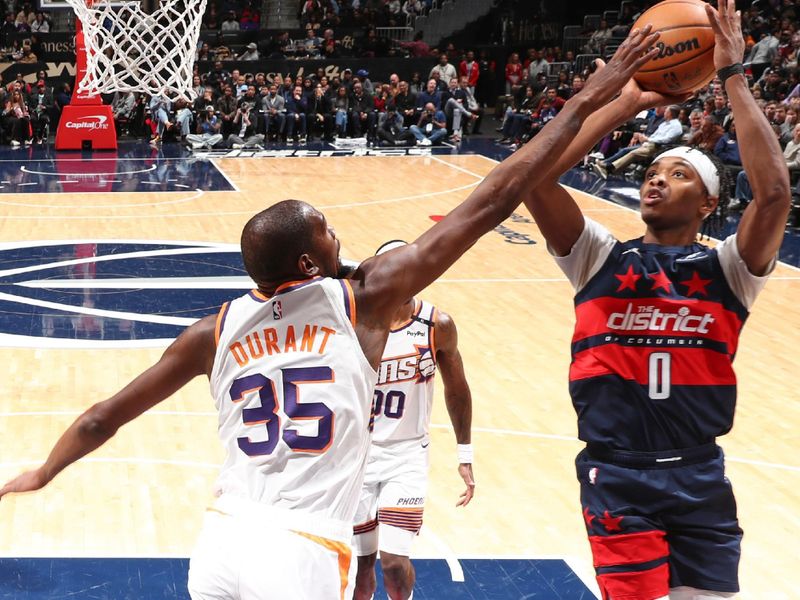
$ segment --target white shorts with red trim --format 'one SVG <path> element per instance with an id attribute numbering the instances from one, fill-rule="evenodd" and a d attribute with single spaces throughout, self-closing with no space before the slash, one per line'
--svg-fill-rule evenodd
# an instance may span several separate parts
<path id="1" fill-rule="evenodd" d="M 409 557 L 413 540 L 422 526 L 424 506 L 427 492 L 429 459 L 428 452 L 428 438 L 393 443 L 386 446 L 372 444 L 354 527 L 353 545 L 357 556 L 366 556 L 379 551 Z"/>

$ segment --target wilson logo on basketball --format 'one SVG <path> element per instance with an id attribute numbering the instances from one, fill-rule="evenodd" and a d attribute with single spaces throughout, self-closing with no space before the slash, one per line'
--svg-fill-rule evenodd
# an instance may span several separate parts
<path id="1" fill-rule="evenodd" d="M 652 59 L 654 62 L 677 54 L 700 49 L 700 44 L 697 38 L 692 38 L 692 39 L 681 42 L 671 46 L 659 41 L 656 45 L 660 53 Z"/>
<path id="2" fill-rule="evenodd" d="M 66 128 L 71 129 L 94 130 L 104 130 L 109 128 L 109 124 L 107 121 L 107 117 L 102 115 L 82 117 L 73 121 L 68 121 L 65 125 Z"/>

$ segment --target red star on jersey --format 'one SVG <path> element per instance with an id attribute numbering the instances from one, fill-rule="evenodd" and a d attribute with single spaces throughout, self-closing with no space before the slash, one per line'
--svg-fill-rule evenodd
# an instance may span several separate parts
<path id="1" fill-rule="evenodd" d="M 591 528 L 592 526 L 592 522 L 596 517 L 590 513 L 588 507 L 583 508 L 583 516 L 586 523 L 587 528 Z"/>
<path id="2" fill-rule="evenodd" d="M 619 292 L 627 289 L 636 290 L 636 283 L 641 277 L 641 275 L 634 272 L 632 264 L 630 265 L 626 273 L 622 275 L 618 274 L 614 275 L 621 283 L 617 290 Z"/>
<path id="3" fill-rule="evenodd" d="M 659 272 L 649 277 L 653 280 L 653 285 L 652 290 L 654 291 L 660 288 L 665 290 L 668 294 L 670 291 L 672 283 L 663 270 L 659 270 Z"/>
<path id="4" fill-rule="evenodd" d="M 691 296 L 696 293 L 708 296 L 707 290 L 705 289 L 712 281 L 711 279 L 707 280 L 701 279 L 698 272 L 694 271 L 691 279 L 679 282 L 688 288 L 686 295 Z"/>
<path id="5" fill-rule="evenodd" d="M 610 516 L 609 512 L 605 510 L 603 517 L 598 519 L 598 520 L 604 527 L 608 532 L 621 531 L 622 529 L 620 523 L 623 518 L 622 516 L 618 517 L 614 517 Z"/>

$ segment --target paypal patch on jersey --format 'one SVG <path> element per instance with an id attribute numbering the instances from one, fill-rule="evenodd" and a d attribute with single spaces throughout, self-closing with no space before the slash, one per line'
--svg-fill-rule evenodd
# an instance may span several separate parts
<path id="1" fill-rule="evenodd" d="M 244 269 L 238 245 L 203 242 L 170 242 L 123 240 L 75 240 L 71 241 L 15 242 L 0 244 L 0 346 L 55 347 L 130 347 L 163 346 L 179 335 L 184 328 L 205 316 L 216 312 L 223 303 L 254 286 Z"/>

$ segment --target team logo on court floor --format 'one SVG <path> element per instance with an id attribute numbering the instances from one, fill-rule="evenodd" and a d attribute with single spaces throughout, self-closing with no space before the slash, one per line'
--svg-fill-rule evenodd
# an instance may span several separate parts
<path id="1" fill-rule="evenodd" d="M 124 240 L 73 240 L 46 242 L 21 242 L 0 244 L 0 346 L 63 347 L 136 347 L 165 345 L 198 319 L 216 312 L 223 302 L 239 295 L 254 286 L 244 270 L 238 245 L 201 242 L 171 242 Z"/>

